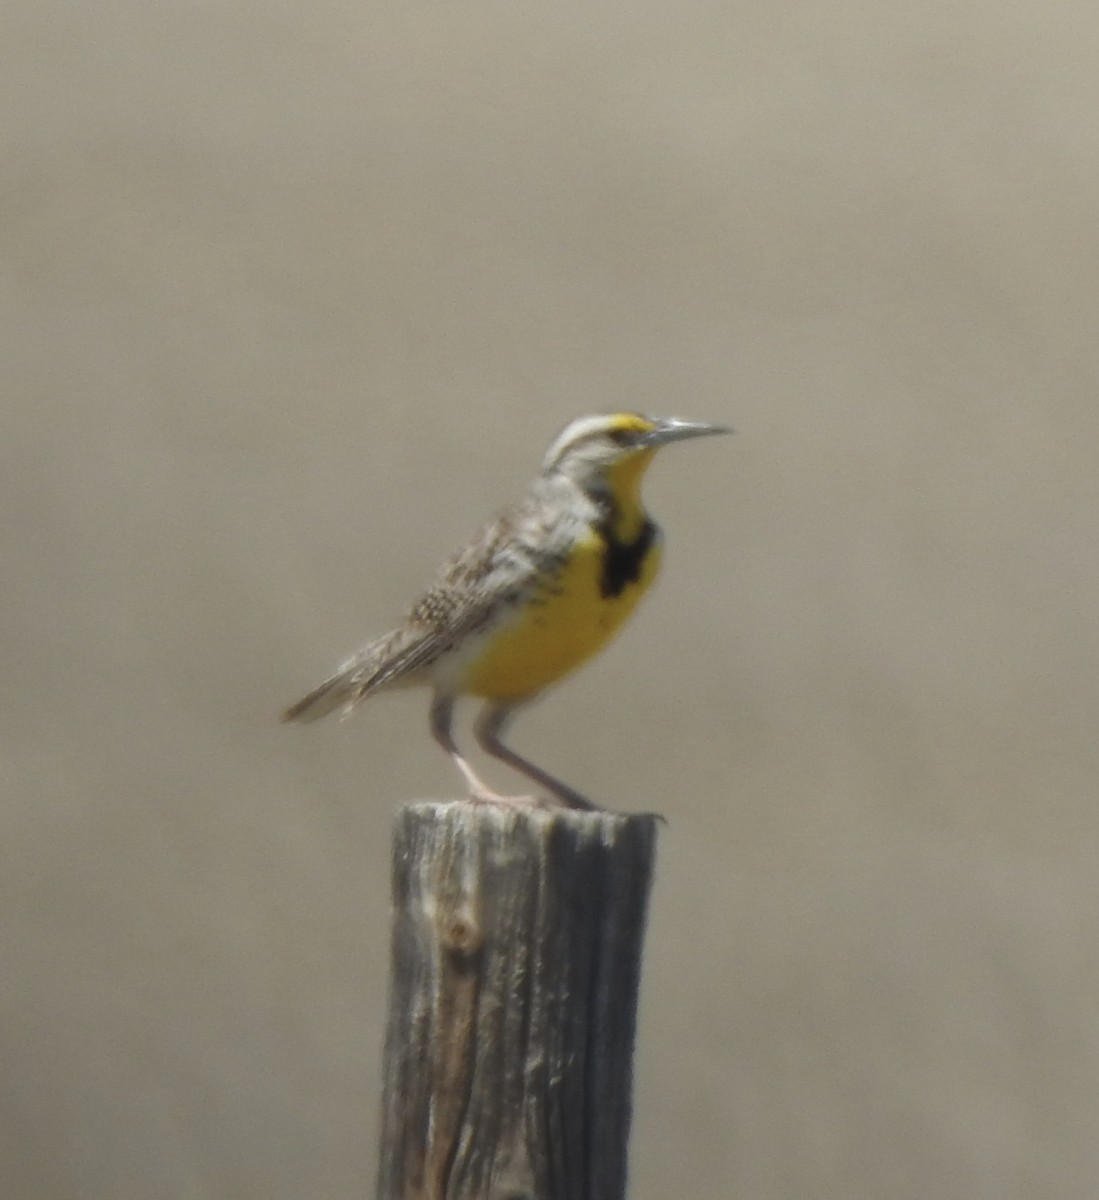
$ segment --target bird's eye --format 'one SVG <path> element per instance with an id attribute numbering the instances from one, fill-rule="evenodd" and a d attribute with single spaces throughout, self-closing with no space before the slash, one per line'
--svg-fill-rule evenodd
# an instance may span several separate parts
<path id="1" fill-rule="evenodd" d="M 635 431 L 628 428 L 617 428 L 609 430 L 608 435 L 609 439 L 617 445 L 622 446 L 626 446 L 631 445 L 635 437 Z"/>

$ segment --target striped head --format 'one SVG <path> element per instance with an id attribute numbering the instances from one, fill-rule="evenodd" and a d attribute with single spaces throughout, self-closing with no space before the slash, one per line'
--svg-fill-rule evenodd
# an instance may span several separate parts
<path id="1" fill-rule="evenodd" d="M 616 494 L 623 486 L 634 489 L 657 449 L 671 442 L 706 435 L 732 432 L 725 426 L 672 419 L 657 419 L 630 412 L 579 417 L 566 426 L 550 446 L 543 461 L 543 474 L 564 474 L 586 491 L 596 493 L 610 491 Z"/>

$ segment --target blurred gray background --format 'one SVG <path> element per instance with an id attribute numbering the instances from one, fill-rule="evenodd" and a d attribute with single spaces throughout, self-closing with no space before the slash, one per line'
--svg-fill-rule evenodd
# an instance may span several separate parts
<path id="1" fill-rule="evenodd" d="M 633 1198 L 1090 1198 L 1099 1186 L 1099 824 L 1096 302 L 1099 296 L 1099 11 L 1092 2 L 568 3 L 72 3 L 14 0 L 0 19 L 0 283 L 2 602 L 0 873 L 0 1190 L 5 1198 L 333 1200 L 372 1194 L 386 974 L 389 822 L 401 801 L 456 793 L 455 776 L 427 736 L 425 695 L 378 700 L 347 723 L 284 729 L 274 716 L 364 638 L 385 629 L 454 545 L 525 485 L 552 434 L 573 414 L 621 407 L 734 424 L 738 437 L 669 449 L 651 471 L 647 499 L 669 535 L 663 582 L 613 649 L 518 723 L 515 744 L 612 807 L 666 811 L 645 967 L 632 1156 Z"/>

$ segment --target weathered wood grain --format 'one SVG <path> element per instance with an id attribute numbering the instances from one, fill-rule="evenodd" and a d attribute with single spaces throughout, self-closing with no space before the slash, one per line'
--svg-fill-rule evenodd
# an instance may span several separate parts
<path id="1" fill-rule="evenodd" d="M 642 943 L 655 842 L 655 818 L 562 810 L 527 810 L 485 805 L 421 803 L 400 810 L 394 832 L 392 967 L 386 1047 L 378 1200 L 619 1200 L 624 1196 L 631 1101 L 631 1069 Z"/>

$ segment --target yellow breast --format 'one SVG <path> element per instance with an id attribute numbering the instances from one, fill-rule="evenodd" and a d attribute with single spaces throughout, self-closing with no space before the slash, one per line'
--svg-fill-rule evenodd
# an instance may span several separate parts
<path id="1" fill-rule="evenodd" d="M 606 542 L 594 531 L 578 543 L 564 567 L 515 609 L 503 616 L 499 627 L 487 636 L 482 650 L 469 664 L 463 682 L 464 690 L 477 697 L 496 700 L 518 699 L 535 693 L 561 678 L 604 646 L 632 612 L 636 604 L 656 576 L 660 559 L 659 541 L 654 538 L 637 565 L 637 576 L 607 594 L 605 579 Z"/>

